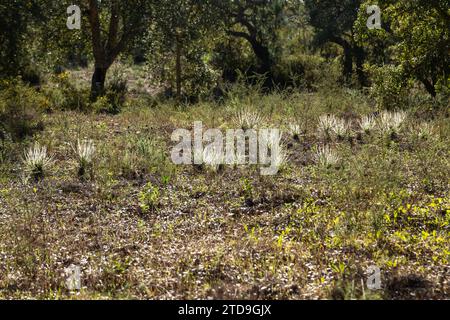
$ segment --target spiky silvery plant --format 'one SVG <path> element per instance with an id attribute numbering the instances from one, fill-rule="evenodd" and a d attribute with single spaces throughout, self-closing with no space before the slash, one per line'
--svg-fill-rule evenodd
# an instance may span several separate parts
<path id="1" fill-rule="evenodd" d="M 333 131 L 336 126 L 337 120 L 337 118 L 333 115 L 323 115 L 319 117 L 318 128 L 317 127 L 320 136 L 328 139 L 332 137 Z"/>
<path id="2" fill-rule="evenodd" d="M 210 168 L 214 172 L 216 172 L 223 168 L 223 164 L 224 158 L 222 150 L 219 149 L 214 147 L 206 147 L 203 152 L 203 161 L 206 166 Z"/>
<path id="3" fill-rule="evenodd" d="M 368 116 L 361 117 L 363 118 L 359 121 L 359 126 L 362 131 L 367 134 L 369 134 L 375 129 L 376 125 L 376 121 L 374 116 L 368 115 Z"/>
<path id="4" fill-rule="evenodd" d="M 297 124 L 289 124 L 288 129 L 289 134 L 296 140 L 299 140 L 301 135 L 302 135 L 302 129 L 301 125 Z"/>
<path id="5" fill-rule="evenodd" d="M 48 155 L 47 148 L 46 146 L 41 146 L 37 142 L 27 150 L 24 155 L 23 162 L 25 167 L 25 171 L 36 181 L 42 180 L 44 178 L 46 171 L 50 168 L 53 163 L 53 159 L 52 156 Z"/>
<path id="6" fill-rule="evenodd" d="M 324 145 L 326 146 L 318 147 L 314 155 L 314 159 L 317 164 L 326 167 L 332 166 L 336 165 L 339 161 L 339 157 L 334 150 L 332 150 L 328 145 Z"/>
<path id="7" fill-rule="evenodd" d="M 351 133 L 351 129 L 349 124 L 345 120 L 340 118 L 336 118 L 335 121 L 334 125 L 331 129 L 332 132 L 337 138 L 342 139 L 346 137 Z"/>
<path id="8" fill-rule="evenodd" d="M 289 156 L 284 145 L 282 141 L 283 139 L 283 133 L 279 131 L 271 131 L 266 135 L 259 136 L 261 140 L 259 145 L 267 145 L 268 151 L 272 160 L 271 165 L 278 170 L 283 169 L 289 160 Z"/>
<path id="9" fill-rule="evenodd" d="M 278 169 L 284 169 L 289 160 L 289 156 L 286 151 L 282 144 L 277 147 L 279 148 L 275 148 L 271 150 L 273 159 L 272 165 Z"/>
<path id="10" fill-rule="evenodd" d="M 264 120 L 264 118 L 259 112 L 251 110 L 247 108 L 246 108 L 237 112 L 234 118 L 234 120 L 235 124 L 239 126 L 240 128 L 244 130 L 251 129 L 255 129 L 259 127 L 260 125 Z"/>
<path id="11" fill-rule="evenodd" d="M 74 146 L 72 146 L 74 152 L 78 163 L 78 176 L 83 179 L 89 171 L 92 175 L 93 164 L 95 152 L 96 149 L 93 140 L 77 140 L 77 144 Z"/>
<path id="12" fill-rule="evenodd" d="M 391 112 L 385 111 L 380 114 L 379 123 L 379 128 L 382 133 L 386 133 L 389 134 L 394 135 L 398 134 L 403 124 L 407 117 L 407 114 L 404 112 Z"/>

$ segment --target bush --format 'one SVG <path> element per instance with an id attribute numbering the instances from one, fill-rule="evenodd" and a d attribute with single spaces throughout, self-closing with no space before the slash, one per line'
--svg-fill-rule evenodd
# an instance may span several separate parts
<path id="1" fill-rule="evenodd" d="M 107 85 L 106 92 L 106 97 L 110 107 L 102 111 L 112 114 L 116 114 L 120 113 L 126 101 L 126 96 L 128 92 L 128 88 L 126 76 L 120 69 L 115 69 L 110 80 Z"/>
<path id="2" fill-rule="evenodd" d="M 41 118 L 43 109 L 48 105 L 48 100 L 42 95 L 32 88 L 24 84 L 20 79 L 9 81 L 3 81 L 2 88 L 0 92 L 0 128 L 15 141 L 20 140 L 32 134 L 37 130 L 41 130 L 43 126 Z"/>
<path id="3" fill-rule="evenodd" d="M 321 57 L 314 55 L 291 55 L 282 60 L 278 65 L 274 67 L 273 77 L 275 83 L 285 86 L 291 86 L 298 87 L 309 90 L 314 90 L 321 86 L 326 78 L 327 81 L 336 80 L 338 76 L 331 70 L 331 66 Z"/>
<path id="4" fill-rule="evenodd" d="M 33 86 L 37 86 L 41 84 L 41 80 L 42 76 L 41 75 L 41 71 L 38 67 L 29 65 L 23 68 L 23 70 L 21 73 L 21 77 L 24 82 L 29 84 Z"/>
<path id="5" fill-rule="evenodd" d="M 126 102 L 126 96 L 128 92 L 128 88 L 127 81 L 125 73 L 118 68 L 113 70 L 111 78 L 108 82 L 105 89 L 105 94 L 97 99 L 92 105 L 92 109 L 96 112 L 100 113 L 115 114 L 119 114 Z"/>
<path id="6" fill-rule="evenodd" d="M 388 66 L 378 67 L 372 66 L 367 68 L 372 76 L 373 85 L 370 93 L 377 103 L 379 107 L 390 110 L 398 109 L 403 107 L 408 104 L 409 89 L 409 83 L 406 81 L 401 67 Z"/>
<path id="7" fill-rule="evenodd" d="M 42 88 L 42 91 L 49 101 L 50 102 L 50 106 L 47 111 L 51 111 L 53 108 L 59 110 L 77 110 L 81 111 L 87 109 L 89 98 L 89 90 L 78 87 L 70 77 L 70 72 L 64 71 L 52 77 L 50 85 Z"/>
<path id="8" fill-rule="evenodd" d="M 158 187 L 149 182 L 145 185 L 143 189 L 139 194 L 139 206 L 142 211 L 142 213 L 148 213 L 151 211 L 155 211 L 159 205 L 160 201 L 160 191 Z"/>

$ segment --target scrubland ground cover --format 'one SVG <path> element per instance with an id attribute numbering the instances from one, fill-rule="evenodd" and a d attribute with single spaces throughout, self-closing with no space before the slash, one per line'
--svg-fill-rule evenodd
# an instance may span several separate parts
<path id="1" fill-rule="evenodd" d="M 444 299 L 450 299 L 450 107 L 450 0 L 201 0 L 106 0 L 98 1 L 2 0 L 0 7 L 0 299 Z M 173 149 L 181 144 L 171 138 L 181 129 L 188 135 L 200 123 L 208 131 L 279 129 L 284 135 L 257 136 L 260 144 L 280 170 L 264 176 L 263 163 L 246 165 L 216 163 L 222 155 L 211 148 L 193 152 L 203 163 L 175 165 Z M 249 134 L 248 159 L 256 154 Z"/>
<path id="2" fill-rule="evenodd" d="M 449 109 L 445 107 L 434 108 L 430 101 L 404 111 L 379 111 L 371 100 L 359 91 L 332 87 L 309 93 L 283 91 L 263 94 L 256 89 L 236 86 L 223 101 L 185 105 L 148 99 L 142 94 L 130 99 L 119 115 L 90 112 L 47 110 L 39 121 L 42 128 L 24 140 L 3 139 L 0 190 L 0 298 L 62 298 L 239 299 L 263 299 L 334 298 L 338 299 L 407 298 L 448 298 L 450 293 L 450 246 L 449 149 L 450 132 Z M 218 170 L 205 166 L 175 166 L 170 159 L 172 132 L 177 128 L 191 128 L 194 121 L 202 121 L 206 128 L 237 128 L 240 112 L 259 116 L 257 126 L 283 129 L 283 145 L 289 157 L 276 176 L 261 176 L 257 166 L 223 166 Z M 64 270 L 71 265 L 80 266 L 82 286 L 80 291 L 68 291 Z M 366 288 L 367 270 L 371 265 L 381 268 L 382 290 L 370 290 Z M 31 99 L 45 108 L 49 103 L 44 93 L 33 93 Z M 78 72 L 67 73 L 62 77 L 79 77 Z"/>

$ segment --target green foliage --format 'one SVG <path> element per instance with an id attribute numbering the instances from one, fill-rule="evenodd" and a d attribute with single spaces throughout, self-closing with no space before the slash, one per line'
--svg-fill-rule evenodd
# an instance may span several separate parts
<path id="1" fill-rule="evenodd" d="M 371 48 L 372 39 L 385 42 L 385 50 L 392 52 L 390 56 L 395 67 L 390 69 L 396 73 L 392 77 L 401 76 L 402 80 L 399 85 L 411 79 L 421 82 L 429 94 L 434 97 L 440 92 L 448 95 L 450 72 L 450 23 L 450 16 L 448 10 L 450 4 L 449 0 L 421 1 L 411 1 L 403 0 L 399 1 L 381 0 L 378 3 L 383 13 L 384 28 L 380 30 L 370 30 L 364 27 L 364 18 L 361 14 L 356 25 L 358 40 L 367 46 Z M 386 82 L 391 82 L 390 75 Z"/>
<path id="2" fill-rule="evenodd" d="M 116 115 L 120 113 L 126 104 L 128 89 L 128 81 L 125 74 L 120 68 L 114 69 L 110 78 L 107 82 L 104 94 L 91 104 L 91 108 L 94 112 L 101 113 Z"/>
<path id="3" fill-rule="evenodd" d="M 26 68 L 30 68 L 31 62 L 26 46 L 30 39 L 30 25 L 38 19 L 42 12 L 41 1 L 35 0 L 16 0 L 12 1 L 3 1 L 0 5 L 0 74 L 3 76 L 17 76 L 29 72 L 23 72 Z"/>
<path id="4" fill-rule="evenodd" d="M 377 67 L 375 66 L 367 67 L 372 76 L 372 85 L 370 93 L 380 107 L 387 109 L 396 109 L 401 108 L 407 105 L 409 94 L 408 90 L 411 86 L 405 77 L 401 66 L 385 65 L 387 66 Z"/>
<path id="5" fill-rule="evenodd" d="M 274 68 L 273 77 L 278 84 L 282 84 L 286 86 L 290 86 L 306 90 L 316 90 L 322 86 L 334 86 L 334 82 L 338 81 L 339 77 L 333 69 L 332 65 L 326 62 L 326 60 L 316 55 L 308 55 L 296 54 L 281 58 L 283 59 Z"/>
<path id="6" fill-rule="evenodd" d="M 52 75 L 48 83 L 42 86 L 42 92 L 46 97 L 48 101 L 47 111 L 64 110 L 68 110 L 87 111 L 89 103 L 89 93 L 86 87 L 83 87 L 77 83 L 71 73 L 67 71 L 54 75 Z"/>
<path id="7" fill-rule="evenodd" d="M 196 98 L 207 94 L 216 85 L 219 73 L 211 66 L 211 49 L 214 44 L 214 39 L 217 34 L 219 18 L 211 1 L 186 0 L 172 1 L 167 0 L 158 2 L 158 13 L 152 26 L 148 41 L 149 45 L 148 62 L 149 71 L 153 76 L 153 83 L 164 86 L 174 95 L 182 94 L 186 97 Z"/>
<path id="8" fill-rule="evenodd" d="M 158 187 L 153 185 L 152 183 L 147 183 L 139 194 L 138 198 L 139 200 L 139 206 L 141 209 L 143 213 L 147 213 L 152 212 L 158 208 L 160 201 L 160 192 Z"/>
<path id="9" fill-rule="evenodd" d="M 242 193 L 244 200 L 245 204 L 249 206 L 252 206 L 253 204 L 255 193 L 253 185 L 251 180 L 247 178 L 243 178 L 245 179 L 241 179 L 241 183 Z"/>
<path id="10" fill-rule="evenodd" d="M 43 125 L 41 121 L 43 111 L 48 102 L 42 95 L 36 92 L 36 90 L 24 84 L 20 79 L 16 80 L 4 80 L 0 92 L 0 128 L 9 135 L 14 140 L 20 140 L 32 134 L 37 130 L 42 129 Z"/>
<path id="11" fill-rule="evenodd" d="M 345 81 L 351 83 L 354 70 L 353 64 L 356 63 L 356 71 L 359 83 L 362 87 L 367 85 L 367 80 L 363 70 L 363 64 L 366 57 L 365 51 L 356 43 L 353 31 L 353 26 L 358 14 L 358 10 L 360 9 L 361 1 L 347 0 L 342 1 L 326 0 L 306 0 L 305 5 L 310 18 L 310 23 L 316 29 L 315 40 L 316 45 L 321 46 L 327 43 L 332 43 L 341 47 L 343 51 L 343 69 L 342 73 Z"/>
<path id="12" fill-rule="evenodd" d="M 112 114 L 116 114 L 120 113 L 122 109 L 126 102 L 126 97 L 128 90 L 127 80 L 125 74 L 118 68 L 113 71 L 113 75 L 109 80 L 106 87 L 106 92 L 105 96 L 108 102 L 108 106 L 106 109 L 96 110 L 99 111 L 104 112 Z"/>

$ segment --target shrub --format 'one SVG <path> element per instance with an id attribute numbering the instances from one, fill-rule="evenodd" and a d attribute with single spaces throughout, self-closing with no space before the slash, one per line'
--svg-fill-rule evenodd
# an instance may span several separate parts
<path id="1" fill-rule="evenodd" d="M 105 96 L 107 101 L 106 108 L 99 109 L 98 111 L 111 114 L 116 114 L 120 113 L 126 101 L 126 96 L 128 92 L 128 88 L 127 81 L 125 73 L 118 68 L 113 71 L 111 78 L 107 84 L 106 88 L 106 92 Z"/>
<path id="2" fill-rule="evenodd" d="M 87 109 L 89 98 L 89 91 L 76 85 L 75 81 L 70 77 L 70 73 L 66 71 L 53 76 L 49 85 L 42 88 L 42 91 L 49 101 L 52 109 L 63 110 L 77 110 L 81 111 Z"/>
<path id="3" fill-rule="evenodd" d="M 309 55 L 301 54 L 299 55 L 291 55 L 281 60 L 274 68 L 274 82 L 283 86 L 292 86 L 310 90 L 314 90 L 321 86 L 326 78 L 327 82 L 331 78 L 336 81 L 337 77 L 332 71 L 329 64 L 326 63 L 324 59 L 316 55 Z"/>
<path id="4" fill-rule="evenodd" d="M 405 80 L 401 67 L 388 66 L 376 67 L 372 66 L 369 70 L 372 75 L 373 86 L 372 87 L 370 93 L 380 107 L 388 110 L 397 109 L 408 105 L 409 94 L 409 84 L 407 80 Z"/>
<path id="5" fill-rule="evenodd" d="M 0 127 L 4 132 L 9 134 L 14 141 L 20 140 L 32 134 L 37 130 L 42 129 L 42 123 L 41 119 L 43 109 L 48 103 L 44 97 L 38 93 L 32 88 L 26 85 L 24 85 L 22 81 L 17 79 L 12 81 L 7 81 L 4 89 L 0 91 Z"/>
<path id="6" fill-rule="evenodd" d="M 96 101 L 92 103 L 91 108 L 94 112 L 99 113 L 107 113 L 112 109 L 109 102 L 108 98 L 106 96 L 102 96 L 98 98 L 97 99 Z"/>
<path id="7" fill-rule="evenodd" d="M 160 198 L 160 193 L 159 188 L 155 186 L 151 183 L 150 182 L 145 185 L 143 189 L 139 194 L 139 206 L 141 209 L 143 213 L 147 213 L 151 211 L 153 211 L 159 206 Z"/>
<path id="8" fill-rule="evenodd" d="M 29 84 L 33 86 L 37 86 L 41 84 L 41 70 L 36 66 L 29 65 L 24 67 L 21 73 L 21 77 L 24 82 Z"/>

